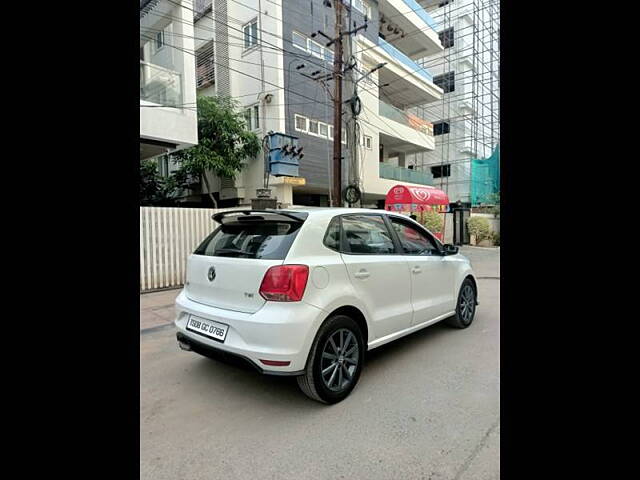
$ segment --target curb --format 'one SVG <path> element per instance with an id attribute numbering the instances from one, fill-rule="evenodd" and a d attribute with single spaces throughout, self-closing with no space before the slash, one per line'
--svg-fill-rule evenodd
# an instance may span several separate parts
<path id="1" fill-rule="evenodd" d="M 141 335 L 164 329 L 167 327 L 172 326 L 174 325 L 172 321 L 171 323 L 168 323 L 156 326 L 143 329 L 140 330 L 140 335 Z"/>

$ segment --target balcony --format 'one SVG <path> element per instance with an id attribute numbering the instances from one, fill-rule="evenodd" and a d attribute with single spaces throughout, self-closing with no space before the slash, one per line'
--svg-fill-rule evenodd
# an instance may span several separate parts
<path id="1" fill-rule="evenodd" d="M 181 74 L 163 67 L 140 60 L 140 100 L 160 105 L 172 107 L 179 107 L 182 103 L 182 81 Z"/>
<path id="2" fill-rule="evenodd" d="M 404 3 L 416 14 L 424 21 L 424 23 L 431 27 L 432 30 L 437 31 L 438 29 L 438 25 L 436 21 L 429 15 L 423 7 L 419 5 L 417 1 L 413 0 L 403 0 Z"/>
<path id="3" fill-rule="evenodd" d="M 397 60 L 409 68 L 415 73 L 420 75 L 432 82 L 433 78 L 431 74 L 424 68 L 420 66 L 406 55 L 385 40 L 380 37 L 378 39 L 378 43 L 382 49 L 395 59 Z"/>
<path id="4" fill-rule="evenodd" d="M 414 0 L 379 0 L 380 21 L 379 26 L 380 34 L 384 35 L 386 40 L 411 58 L 419 58 L 436 54 L 443 50 L 437 31 L 438 25 L 428 13 Z"/>
<path id="5" fill-rule="evenodd" d="M 397 167 L 393 165 L 384 163 L 379 163 L 379 174 L 380 178 L 424 185 L 432 185 L 432 180 L 431 176 L 419 171 L 401 167 Z"/>
<path id="6" fill-rule="evenodd" d="M 433 125 L 429 122 L 425 121 L 410 113 L 401 110 L 380 100 L 379 103 L 379 115 L 409 127 L 417 131 L 430 136 L 433 137 Z"/>

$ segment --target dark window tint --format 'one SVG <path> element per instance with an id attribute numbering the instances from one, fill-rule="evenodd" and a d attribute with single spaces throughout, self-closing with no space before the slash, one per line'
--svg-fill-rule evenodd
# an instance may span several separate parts
<path id="1" fill-rule="evenodd" d="M 449 123 L 444 121 L 440 121 L 433 124 L 433 125 L 434 136 L 436 136 L 450 133 L 450 125 Z"/>
<path id="2" fill-rule="evenodd" d="M 338 217 L 334 217 L 330 223 L 324 238 L 324 245 L 331 249 L 338 251 L 340 250 L 340 220 Z"/>
<path id="3" fill-rule="evenodd" d="M 439 33 L 439 38 L 441 43 L 444 48 L 449 48 L 454 46 L 454 27 L 451 27 Z"/>
<path id="4" fill-rule="evenodd" d="M 427 235 L 406 223 L 400 220 L 391 217 L 391 221 L 394 229 L 398 235 L 400 242 L 406 254 L 417 255 L 435 255 L 439 253 L 436 245 Z"/>
<path id="5" fill-rule="evenodd" d="M 433 176 L 433 178 L 437 178 L 446 177 L 450 176 L 450 164 L 445 164 L 447 165 L 443 165 L 431 167 L 431 172 Z"/>
<path id="6" fill-rule="evenodd" d="M 234 222 L 223 225 L 215 231 L 193 252 L 198 255 L 235 257 L 242 258 L 267 259 L 284 259 L 302 223 L 296 222 L 286 222 L 270 221 L 262 222 L 252 221 L 253 223 Z"/>
<path id="7" fill-rule="evenodd" d="M 394 245 L 389 232 L 381 216 L 365 216 L 355 215 L 342 217 L 343 230 L 346 240 L 346 253 L 369 254 L 389 254 L 395 252 Z"/>
<path id="8" fill-rule="evenodd" d="M 443 89 L 444 93 L 447 93 L 455 91 L 455 74 L 453 71 L 444 74 L 435 76 L 433 79 L 433 83 Z"/>

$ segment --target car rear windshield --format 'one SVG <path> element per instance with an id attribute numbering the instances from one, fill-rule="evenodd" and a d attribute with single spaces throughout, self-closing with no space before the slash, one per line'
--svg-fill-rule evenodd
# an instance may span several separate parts
<path id="1" fill-rule="evenodd" d="M 246 222 L 233 222 L 225 223 L 206 238 L 193 254 L 199 255 L 262 259 L 284 259 L 303 222 L 267 221 L 248 221 Z"/>

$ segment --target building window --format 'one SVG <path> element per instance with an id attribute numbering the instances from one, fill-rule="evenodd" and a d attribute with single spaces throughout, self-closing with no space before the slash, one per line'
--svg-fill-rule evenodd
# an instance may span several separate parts
<path id="1" fill-rule="evenodd" d="M 243 27 L 244 37 L 244 48 L 247 49 L 251 48 L 257 45 L 258 41 L 258 23 L 256 18 Z"/>
<path id="2" fill-rule="evenodd" d="M 259 105 L 255 105 L 244 109 L 243 116 L 248 130 L 255 130 L 260 128 L 259 115 Z"/>
<path id="3" fill-rule="evenodd" d="M 307 132 L 307 118 L 299 115 L 295 114 L 294 118 L 295 120 L 295 130 L 303 132 Z"/>
<path id="4" fill-rule="evenodd" d="M 347 142 L 346 130 L 343 127 L 342 132 L 341 139 L 341 143 L 345 144 L 346 146 Z"/>
<path id="5" fill-rule="evenodd" d="M 363 136 L 364 144 L 365 148 L 369 150 L 373 149 L 372 148 L 372 137 L 367 135 L 365 135 Z"/>
<path id="6" fill-rule="evenodd" d="M 197 88 L 202 88 L 210 85 L 214 83 L 214 54 L 213 41 L 209 41 L 196 51 L 196 84 Z"/>
<path id="7" fill-rule="evenodd" d="M 368 19 L 371 19 L 371 9 L 367 2 L 363 0 L 352 0 L 352 6 L 357 10 L 364 15 L 366 15 Z"/>
<path id="8" fill-rule="evenodd" d="M 155 50 L 157 51 L 161 49 L 165 44 L 165 35 L 164 28 L 163 30 L 156 33 L 155 44 Z"/>
<path id="9" fill-rule="evenodd" d="M 305 51 L 307 51 L 307 38 L 303 35 L 297 32 L 292 32 L 292 42 L 293 46 L 294 46 Z"/>
<path id="10" fill-rule="evenodd" d="M 328 125 L 328 137 L 332 140 L 333 140 L 334 132 L 333 126 L 332 125 Z"/>
<path id="11" fill-rule="evenodd" d="M 455 73 L 452 71 L 444 74 L 438 75 L 433 78 L 433 83 L 443 89 L 444 93 L 449 93 L 455 91 Z"/>
<path id="12" fill-rule="evenodd" d="M 436 136 L 450 133 L 450 125 L 448 122 L 444 121 L 440 121 L 433 124 L 433 132 L 434 136 Z"/>
<path id="13" fill-rule="evenodd" d="M 454 27 L 447 28 L 449 29 L 444 30 L 438 34 L 441 43 L 444 48 L 449 48 L 454 46 Z"/>
<path id="14" fill-rule="evenodd" d="M 328 62 L 333 62 L 334 58 L 334 54 L 333 51 L 314 41 L 302 34 L 294 31 L 292 34 L 292 45 L 297 48 L 302 50 L 318 58 Z"/>
<path id="15" fill-rule="evenodd" d="M 310 118 L 308 125 L 308 133 L 314 135 L 318 135 L 319 133 L 319 128 L 318 121 L 316 120 L 311 120 Z"/>
<path id="16" fill-rule="evenodd" d="M 447 0 L 440 2 L 438 5 L 439 9 L 441 7 L 443 7 L 450 3 L 453 3 L 454 0 Z"/>
<path id="17" fill-rule="evenodd" d="M 309 45 L 309 49 L 312 55 L 317 57 L 321 59 L 323 59 L 324 55 L 323 51 L 324 47 L 318 43 L 317 43 L 312 40 L 308 40 Z"/>
<path id="18" fill-rule="evenodd" d="M 431 167 L 431 171 L 433 178 L 449 177 L 450 175 L 450 164 L 446 164 L 446 165 L 435 166 Z"/>
<path id="19" fill-rule="evenodd" d="M 328 137 L 328 125 L 324 123 L 319 123 L 319 135 L 323 137 Z"/>
<path id="20" fill-rule="evenodd" d="M 327 48 L 324 48 L 324 53 L 325 61 L 332 63 L 334 62 L 334 55 L 333 51 Z"/>

